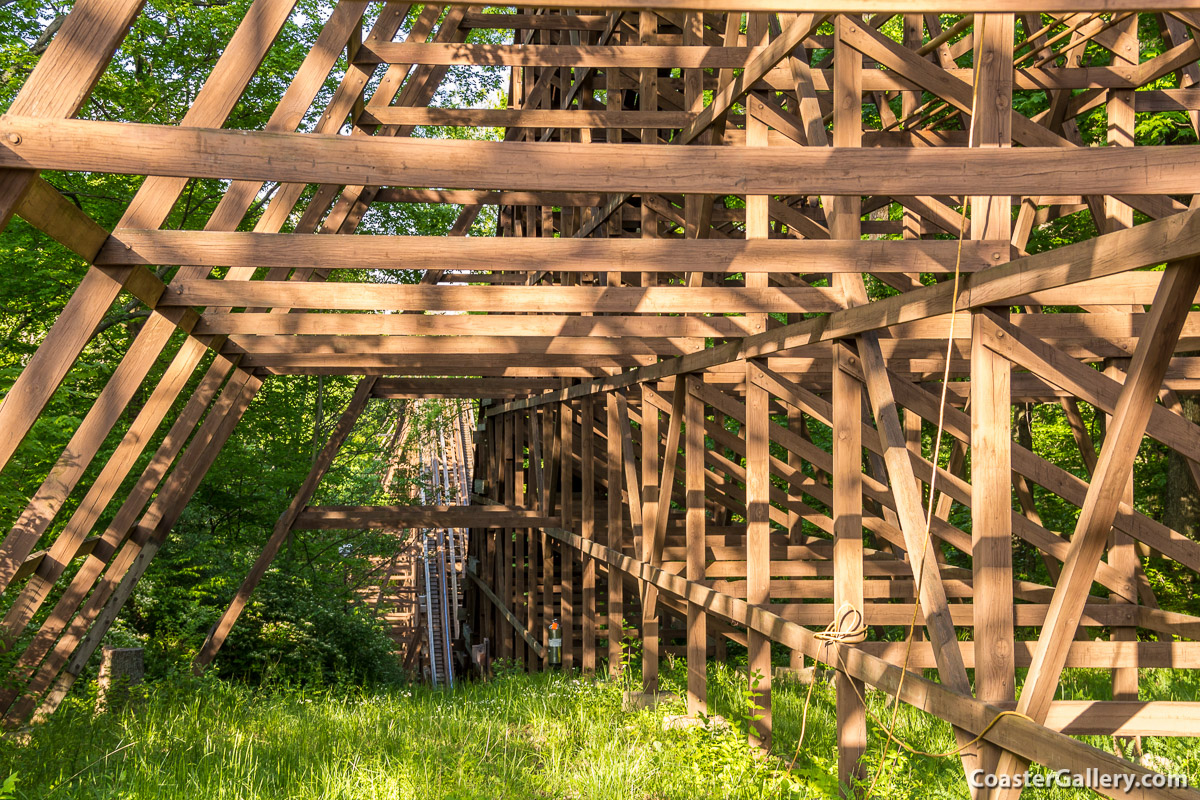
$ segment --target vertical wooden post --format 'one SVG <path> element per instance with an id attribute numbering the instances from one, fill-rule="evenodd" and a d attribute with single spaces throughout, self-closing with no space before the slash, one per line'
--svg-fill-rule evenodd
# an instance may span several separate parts
<path id="1" fill-rule="evenodd" d="M 770 396 L 757 380 L 760 368 L 751 361 L 747 361 L 746 380 L 746 515 L 747 603 L 753 606 L 767 606 L 770 602 L 770 469 Z M 748 676 L 758 709 L 753 712 L 750 730 L 750 743 L 770 749 L 772 728 L 771 707 L 771 641 L 765 634 L 751 628 L 748 632 Z"/>
<path id="2" fill-rule="evenodd" d="M 704 214 L 704 205 L 708 204 L 711 208 L 712 198 L 702 194 L 686 194 L 684 200 L 685 236 L 689 238 L 708 238 L 708 223 L 712 214 Z M 705 73 L 703 69 L 682 69 L 684 85 L 684 110 L 693 113 L 700 113 L 704 106 L 703 78 Z M 703 44 L 703 14 L 696 11 L 684 11 L 682 23 L 682 41 L 685 46 L 698 46 Z M 688 285 L 699 285 L 703 277 L 702 273 L 689 274 Z"/>
<path id="3" fill-rule="evenodd" d="M 838 347 L 837 357 L 842 363 L 833 368 L 833 469 L 835 557 L 834 577 L 835 615 L 844 602 L 861 611 L 863 607 L 862 560 L 862 459 L 861 440 L 862 388 L 841 369 L 852 356 L 845 347 Z M 860 147 L 862 143 L 862 56 L 845 42 L 844 35 L 863 23 L 861 18 L 842 15 L 835 20 L 834 59 L 834 106 L 833 145 L 837 147 Z M 837 697 L 839 783 L 847 796 L 855 796 L 855 784 L 864 777 L 861 759 L 866 747 L 865 710 L 860 699 L 862 686 L 840 672 L 836 681 Z M 829 217 L 831 239 L 860 239 L 862 204 L 859 196 L 837 196 L 832 198 L 832 212 Z M 848 303 L 860 306 L 868 300 L 861 275 L 834 274 L 834 285 L 843 292 Z"/>
<path id="4" fill-rule="evenodd" d="M 561 442 L 555 412 L 557 406 L 548 406 L 542 409 L 543 447 L 547 449 L 543 454 L 544 491 L 542 505 L 545 515 L 555 516 L 555 499 L 557 484 L 558 461 L 561 457 Z M 540 614 L 543 646 L 548 647 L 550 634 L 549 625 L 558 616 L 554 611 L 555 550 L 547 533 L 542 529 L 539 534 L 539 549 L 541 560 L 541 579 L 542 593 Z M 547 659 L 543 659 L 543 665 L 548 666 Z"/>
<path id="5" fill-rule="evenodd" d="M 513 592 L 508 609 L 528 627 L 528 604 L 535 589 L 529 585 L 528 576 L 530 529 L 522 527 L 515 529 L 514 541 Z M 515 491 L 514 504 L 523 508 L 533 494 L 528 481 L 527 453 L 528 435 L 527 412 L 518 412 L 514 415 L 515 473 L 514 487 Z M 536 657 L 524 638 L 513 631 L 516 658 L 529 670 L 533 668 Z"/>
<path id="6" fill-rule="evenodd" d="M 981 345 L 979 318 L 973 318 L 971 357 L 971 435 L 973 604 L 975 619 L 974 635 L 976 656 L 975 689 L 978 698 L 995 703 L 1015 701 L 1015 685 L 1012 553 L 1011 421 L 1010 366 L 1006 360 Z M 1014 17 L 1010 14 L 984 14 L 976 16 L 976 102 L 972 119 L 973 145 L 984 148 L 1005 148 L 1011 146 Z M 1011 197 L 971 197 L 971 238 L 1007 241 L 1011 236 Z M 999 763 L 1000 749 L 986 743 L 980 749 L 980 768 L 992 773 Z"/>
<path id="7" fill-rule="evenodd" d="M 862 476 L 862 385 L 843 368 L 854 366 L 854 353 L 844 345 L 838 344 L 835 349 L 835 362 L 832 372 L 832 425 L 834 561 L 833 605 L 839 629 L 862 622 L 864 595 L 863 579 Z M 838 781 L 845 797 L 859 797 L 862 793 L 859 784 L 867 778 L 862 760 L 867 742 L 865 709 L 861 698 L 865 696 L 865 685 L 839 670 L 836 677 L 836 706 L 838 749 Z"/>
<path id="8" fill-rule="evenodd" d="M 971 410 L 972 544 L 974 635 L 976 657 L 975 690 L 978 698 L 996 703 L 1015 700 L 1015 684 L 1012 567 L 1010 365 L 1004 358 L 982 345 L 981 319 L 977 315 L 973 320 L 971 351 Z M 999 760 L 1000 749 L 986 744 L 981 750 L 981 768 L 993 772 Z"/>
<path id="9" fill-rule="evenodd" d="M 581 537 L 586 540 L 595 540 L 595 479 L 594 404 L 593 396 L 589 395 L 582 398 L 580 411 L 581 425 L 581 442 L 580 446 L 581 466 Z M 596 613 L 596 562 L 591 556 L 584 556 L 582 570 L 582 670 L 587 674 L 594 674 L 596 667 L 597 624 Z"/>
<path id="10" fill-rule="evenodd" d="M 660 506 L 659 472 L 660 468 L 660 418 L 658 409 L 652 404 L 650 397 L 653 390 L 649 384 L 643 384 L 641 409 L 642 463 L 642 494 L 643 508 L 640 546 L 638 550 L 641 560 L 653 564 L 653 547 L 658 514 L 669 514 L 669 495 L 665 507 Z M 657 611 L 657 588 L 647 582 L 643 587 L 642 604 L 642 666 L 643 692 L 652 693 L 658 691 L 659 661 L 659 621 Z"/>
<path id="11" fill-rule="evenodd" d="M 1108 124 L 1107 139 L 1110 146 L 1134 147 L 1135 109 L 1133 89 L 1114 89 L 1108 93 L 1107 116 Z M 1139 62 L 1138 15 L 1133 14 L 1113 28 L 1117 35 L 1112 62 L 1113 67 L 1133 68 Z M 1135 581 L 1140 564 L 1134 541 L 1131 537 L 1114 529 L 1110 536 L 1108 563 L 1129 578 L 1131 582 Z M 1104 198 L 1105 233 L 1133 227 L 1133 208 L 1107 194 Z M 1113 669 L 1112 674 L 1113 700 L 1138 700 L 1139 673 L 1136 666 Z M 1110 636 L 1115 641 L 1137 641 L 1137 630 L 1132 627 L 1113 627 Z M 1125 501 L 1133 506 L 1133 477 L 1131 473 L 1125 492 Z M 1142 313 L 1141 305 L 1127 308 L 1132 313 Z M 1127 602 L 1122 598 L 1116 596 L 1112 601 L 1119 604 Z M 1140 740 L 1135 741 L 1140 749 Z"/>
<path id="12" fill-rule="evenodd" d="M 608 494 L 607 499 L 607 546 L 617 552 L 622 552 L 624 544 L 624 512 L 622 500 L 623 460 L 621 441 L 622 435 L 619 422 L 617 392 L 613 391 L 607 394 L 606 415 L 606 457 Z M 608 574 L 607 617 L 608 621 L 608 670 L 610 677 L 617 677 L 621 670 L 623 627 L 623 581 L 619 570 L 609 567 Z"/>
<path id="13" fill-rule="evenodd" d="M 685 379 L 687 383 L 684 418 L 685 430 L 686 561 L 686 576 L 689 581 L 705 581 L 706 546 L 704 441 L 704 406 L 695 390 L 698 378 L 688 374 Z M 687 706 L 689 715 L 707 712 L 707 684 L 706 669 L 707 647 L 707 619 L 703 607 L 695 603 L 687 602 Z"/>
<path id="14" fill-rule="evenodd" d="M 497 576 L 494 589 L 497 596 L 511 607 L 513 588 L 513 529 L 503 528 L 499 530 L 497 570 Z M 514 460 L 514 413 L 507 413 L 502 416 L 503 441 L 502 446 L 502 468 L 504 503 L 510 505 L 515 505 L 516 490 L 514 486 L 516 479 L 516 468 Z M 515 657 L 512 628 L 502 614 L 500 609 L 496 609 L 494 629 L 498 640 L 497 652 L 500 658 L 510 659 Z"/>
<path id="15" fill-rule="evenodd" d="M 545 629 L 539 622 L 539 611 L 541 596 L 539 580 L 541 568 L 540 538 L 532 528 L 525 528 L 524 533 L 527 557 L 526 568 L 525 626 L 534 639 L 544 642 Z M 540 508 L 544 498 L 545 476 L 542 464 L 542 450 L 538 410 L 530 409 L 527 416 L 528 433 L 527 506 Z M 531 647 L 527 652 L 528 663 L 530 671 L 543 669 L 543 661 Z"/>
<path id="16" fill-rule="evenodd" d="M 560 620 L 562 643 L 562 670 L 572 670 L 576 665 L 574 654 L 575 642 L 575 610 L 576 606 L 575 587 L 575 576 L 576 560 L 574 548 L 565 546 L 560 548 Z M 560 472 L 560 487 L 562 523 L 564 528 L 573 532 L 580 530 L 575 521 L 574 494 L 574 415 L 571 401 L 561 403 L 559 418 L 561 445 Z"/>

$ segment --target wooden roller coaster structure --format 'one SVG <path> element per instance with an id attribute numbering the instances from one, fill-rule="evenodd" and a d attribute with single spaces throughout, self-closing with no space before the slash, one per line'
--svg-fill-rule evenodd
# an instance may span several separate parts
<path id="1" fill-rule="evenodd" d="M 751 736 L 770 744 L 771 646 L 836 670 L 839 770 L 844 785 L 864 776 L 864 687 L 871 686 L 953 725 L 964 770 L 1016 774 L 1028 765 L 1138 776 L 1150 771 L 1074 736 L 1196 735 L 1200 704 L 1140 697 L 1139 669 L 1200 667 L 1200 618 L 1159 605 L 1145 568 L 1155 558 L 1200 571 L 1200 544 L 1143 512 L 1133 492 L 1133 463 L 1148 438 L 1178 453 L 1200 480 L 1200 429 L 1183 414 L 1178 393 L 1199 390 L 1200 152 L 1195 145 L 1135 145 L 1136 115 L 1170 115 L 1200 131 L 1200 13 L 1194 0 L 958 1 L 951 10 L 927 1 L 601 0 L 575 10 L 520 0 L 500 9 L 339 0 L 262 131 L 222 128 L 294 7 L 294 0 L 255 0 L 179 126 L 76 118 L 141 6 L 140 0 L 78 0 L 0 123 L 0 226 L 17 213 L 90 264 L 69 304 L 0 404 L 0 467 L 7 464 L 111 305 L 123 292 L 141 300 L 150 316 L 61 457 L 0 546 L 0 588 L 13 598 L 0 627 L 4 647 L 24 647 L 0 696 L 0 711 L 11 726 L 54 710 L 83 668 L 263 382 L 284 374 L 361 375 L 360 389 L 196 663 L 212 661 L 258 580 L 293 527 L 468 529 L 467 626 L 499 656 L 545 666 L 550 619 L 560 619 L 565 669 L 619 671 L 623 638 L 641 640 L 645 691 L 656 691 L 661 654 L 681 645 L 688 667 L 688 707 L 705 709 L 705 663 L 714 641 L 743 643 L 763 713 Z M 367 401 L 378 398 L 480 398 L 470 505 L 312 508 L 313 491 Z M 44 169 L 147 175 L 114 231 L 103 229 L 40 177 Z M 351 235 L 376 203 L 452 203 L 459 215 L 447 237 Z M 1071 424 L 1086 475 L 1051 462 L 1014 431 L 1013 406 L 1052 403 Z M 509 70 L 505 108 L 431 107 L 437 89 L 468 67 Z M 230 181 L 203 231 L 161 228 L 191 178 Z M 1055 700 L 1065 667 L 1111 669 L 1111 698 Z M 1070 214 L 1091 220 L 1095 237 L 1030 253 L 1033 232 Z M 157 431 L 166 434 L 111 522 L 97 522 Z M 419 270 L 417 284 L 342 281 L 343 270 Z M 1073 529 L 1048 528 L 1037 507 L 1048 498 L 1080 509 Z M 1152 778 L 1127 797 L 1200 797 L 1193 789 L 1156 786 Z M 496 140 L 438 138 L 439 127 L 500 129 Z M 108 435 L 123 436 L 90 485 L 79 485 Z M 314 124 L 302 123 L 332 71 L 338 83 Z M 1014 559 L 1044 562 L 1045 582 L 1015 578 Z M 484 209 L 496 214 L 495 236 L 467 236 Z M 1086 143 L 1079 123 L 1101 114 L 1105 141 Z M 1102 444 L 1093 442 L 1080 403 L 1106 421 Z M 478 29 L 511 31 L 511 44 L 477 43 Z M 238 229 L 256 199 L 266 203 L 251 232 Z M 56 519 L 73 491 L 87 494 L 65 523 Z M 170 367 L 153 383 L 146 376 L 169 345 Z M 140 386 L 147 398 L 130 422 L 122 413 Z M 972 790 L 972 794 L 1018 797 L 1020 789 Z"/>

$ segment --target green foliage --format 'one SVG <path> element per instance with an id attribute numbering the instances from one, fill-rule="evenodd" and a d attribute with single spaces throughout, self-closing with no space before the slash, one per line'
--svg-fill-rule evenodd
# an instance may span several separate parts
<path id="1" fill-rule="evenodd" d="M 277 684 L 255 688 L 220 680 L 182 675 L 154 684 L 143 701 L 96 716 L 90 699 L 76 698 L 26 739 L 0 739 L 0 772 L 19 773 L 14 798 L 120 797 L 126 800 L 205 800 L 230 797 L 297 798 L 505 798 L 548 797 L 590 800 L 613 798 L 795 800 L 837 797 L 835 693 L 825 674 L 812 686 L 777 680 L 772 691 L 775 738 L 773 753 L 764 756 L 747 744 L 744 727 L 720 723 L 718 716 L 734 720 L 748 686 L 745 670 L 709 664 L 709 724 L 680 729 L 664 726 L 667 716 L 685 713 L 681 698 L 651 709 L 623 711 L 622 692 L 641 678 L 632 674 L 616 681 L 584 679 L 573 673 L 507 674 L 485 684 L 463 684 L 453 691 L 405 686 L 366 690 L 347 686 L 331 688 Z M 868 689 L 868 774 L 881 776 L 872 796 L 884 800 L 969 797 L 957 757 L 931 758 L 892 747 L 884 758 L 882 719 L 889 719 L 887 695 Z M 903 705 L 895 721 L 895 736 L 919 750 L 945 753 L 955 746 L 948 724 Z M 1144 737 L 1143 747 L 1170 770 L 1196 779 L 1200 774 L 1194 739 Z M 1145 696 L 1193 701 L 1200 695 L 1200 682 L 1184 671 L 1145 670 Z M 1106 670 L 1066 670 L 1061 690 L 1062 699 L 1102 696 L 1111 678 Z M 662 687 L 683 697 L 687 671 L 682 661 L 668 657 L 663 661 Z M 1078 793 L 1068 789 L 1028 789 L 1030 800 L 1072 800 Z M 798 746 L 800 718 L 808 702 L 806 738 Z M 1084 737 L 1091 745 L 1110 750 L 1109 737 Z"/>

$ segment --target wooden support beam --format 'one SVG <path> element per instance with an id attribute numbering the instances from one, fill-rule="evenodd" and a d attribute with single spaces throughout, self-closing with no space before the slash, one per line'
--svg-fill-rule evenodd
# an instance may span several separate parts
<path id="1" fill-rule="evenodd" d="M 841 363 L 854 357 L 853 351 L 840 344 L 837 348 L 838 362 L 833 369 L 832 471 L 834 544 L 833 561 L 834 583 L 833 587 L 834 621 L 840 631 L 850 631 L 864 624 L 863 549 L 863 512 L 862 385 L 841 367 Z M 865 686 L 841 669 L 836 677 L 836 713 L 838 725 L 838 783 L 848 797 L 860 797 L 859 785 L 868 778 L 863 760 L 867 742 L 866 713 L 862 700 L 865 695 Z M 838 656 L 839 643 L 833 643 L 834 657 Z"/>
<path id="2" fill-rule="evenodd" d="M 661 442 L 660 411 L 653 403 L 653 388 L 643 385 L 641 395 L 641 475 L 642 525 L 637 550 L 639 560 L 658 565 L 662 563 L 661 548 L 656 549 L 659 514 L 665 520 L 669 516 L 671 485 L 667 486 L 665 504 L 662 499 L 662 487 L 660 483 L 660 446 Z M 660 645 L 657 588 L 643 583 L 641 595 L 642 626 L 642 688 L 645 693 L 653 693 L 658 691 Z M 679 420 L 668 420 L 668 425 L 677 424 Z"/>
<path id="3" fill-rule="evenodd" d="M 621 443 L 624 437 L 620 424 L 618 393 L 614 392 L 607 395 L 606 410 L 606 434 L 607 506 L 606 547 L 621 553 L 625 547 L 625 513 L 622 498 L 623 474 L 623 456 Z M 610 571 L 607 583 L 607 649 L 609 678 L 617 678 L 622 671 L 624 612 L 624 599 L 623 582 Z"/>
<path id="4" fill-rule="evenodd" d="M 895 152 L 887 148 L 738 148 L 707 146 L 676 148 L 635 144 L 583 144 L 407 139 L 205 129 L 82 120 L 48 120 L 8 114 L 0 124 L 0 168 L 73 170 L 123 174 L 186 175 L 202 178 L 320 183 L 395 184 L 429 187 L 654 193 L 665 184 L 684 194 L 792 194 L 800 190 L 815 194 L 941 195 L 974 192 L 982 185 L 998 195 L 1071 194 L 1165 195 L 1191 193 L 1200 178 L 1187 145 L 1134 148 L 1070 148 L 1030 146 L 1019 149 L 916 148 L 905 154 L 905 170 L 895 170 Z M 513 164 L 523 165 L 514 175 Z"/>
<path id="5" fill-rule="evenodd" d="M 684 381 L 684 400 L 683 423 L 685 431 L 685 450 L 686 580 L 691 581 L 703 581 L 705 576 L 705 531 L 706 527 L 704 457 L 704 406 L 696 392 L 698 380 L 689 374 Z M 686 622 L 687 704 L 688 714 L 707 713 L 707 619 L 705 606 L 688 601 Z M 671 451 L 668 444 L 668 458 Z"/>
<path id="6" fill-rule="evenodd" d="M 1013 570 L 1010 364 L 982 345 L 978 315 L 972 321 L 971 380 L 972 569 L 974 574 L 975 640 L 979 646 L 975 677 L 975 693 L 979 699 L 998 704 L 1015 700 L 1015 667 L 1013 657 Z M 971 121 L 972 145 L 981 148 L 1010 148 L 1012 140 L 1012 96 L 1014 17 L 1010 14 L 981 14 L 975 18 L 975 85 Z M 976 196 L 971 198 L 971 238 L 1012 238 L 1011 198 Z M 999 762 L 1000 750 L 987 744 L 980 748 L 980 767 L 991 774 Z"/>
<path id="7" fill-rule="evenodd" d="M 580 531 L 586 540 L 593 542 L 596 538 L 595 492 L 596 488 L 596 460 L 594 430 L 595 402 L 591 396 L 582 399 L 580 406 L 581 519 Z M 597 632 L 596 625 L 596 560 L 584 557 L 582 561 L 581 609 L 582 617 L 582 655 L 581 668 L 584 674 L 593 674 L 596 669 Z"/>
<path id="8" fill-rule="evenodd" d="M 0 625 L 0 635 L 6 643 L 18 636 L 44 601 L 93 526 L 117 492 L 121 484 L 192 375 L 205 351 L 203 344 L 197 339 L 190 338 L 185 341 L 131 425 L 80 503 L 49 549 L 47 556 L 13 602 Z M 53 515 L 29 518 L 40 527 L 42 519 L 49 522 Z M 52 474 L 56 481 L 61 480 L 63 469 Z M 203 382 L 197 392 L 204 397 Z M 22 577 L 19 569 L 13 581 Z M 46 487 L 51 489 L 53 482 L 48 480 Z M 104 406 L 98 400 L 95 408 Z"/>
<path id="9" fill-rule="evenodd" d="M 761 607 L 770 605 L 771 556 L 770 551 L 770 478 L 769 395 L 755 379 L 760 370 L 751 360 L 747 365 L 747 392 L 745 433 L 746 447 L 746 518 L 747 602 Z M 752 629 L 748 634 L 748 680 L 754 703 L 749 733 L 751 743 L 769 750 L 772 740 L 771 684 L 773 669 L 771 661 L 771 640 Z"/>
<path id="10" fill-rule="evenodd" d="M 263 281 L 243 282 L 203 280 L 172 284 L 158 304 L 162 308 L 177 306 L 232 306 L 353 310 L 384 309 L 403 311 L 484 311 L 533 313 L 573 311 L 579 313 L 728 313 L 779 312 L 800 313 L 827 312 L 843 308 L 837 291 L 826 288 L 760 288 L 735 287 L 725 288 L 664 286 L 648 287 L 604 287 L 582 286 L 555 287 L 552 291 L 537 286 L 435 286 L 404 284 L 311 283 L 291 281 Z"/>
<path id="11" fill-rule="evenodd" d="M 155 312 L 150 317 L 88 412 L 47 477 L 35 493 L 0 546 L 0 591 L 6 589 L 16 571 L 33 550 L 42 535 L 49 527 L 119 419 L 175 330 L 174 322 Z"/>
<path id="12" fill-rule="evenodd" d="M 574 653 L 577 636 L 576 611 L 577 607 L 575 574 L 578 562 L 574 548 L 559 547 L 560 582 L 560 615 L 562 643 L 563 670 L 570 670 L 576 666 Z M 575 409 L 569 401 L 559 405 L 559 437 L 561 441 L 560 471 L 561 503 L 560 513 L 564 523 L 577 530 L 583 529 L 576 517 L 575 506 L 575 467 L 574 449 Z"/>
<path id="13" fill-rule="evenodd" d="M 539 527 L 550 524 L 554 519 L 541 511 L 518 506 L 328 506 L 308 507 L 298 513 L 292 526 L 292 530 L 389 529 L 397 530 L 422 527 L 446 528 Z"/>
<path id="14" fill-rule="evenodd" d="M 469 578 L 491 603 L 499 613 L 503 620 L 507 622 L 528 647 L 540 658 L 546 658 L 546 648 L 510 609 L 506 607 L 501 599 L 474 573 L 466 572 Z"/>
<path id="15" fill-rule="evenodd" d="M 619 271 L 679 272 L 683 263 L 691 271 L 719 274 L 821 272 L 952 272 L 961 245 L 950 241 L 844 241 L 753 238 L 701 241 L 645 238 L 608 239 L 447 237 L 371 235 L 350 239 L 312 234 L 118 229 L 105 243 L 95 262 L 102 266 L 178 264 L 194 266 L 291 267 L 299 261 L 315 268 L 466 270 L 490 272 L 547 270 L 576 273 Z M 1006 239 L 962 242 L 960 266 L 964 272 L 973 272 L 1009 260 L 1010 248 Z"/>
<path id="16" fill-rule="evenodd" d="M 554 67 L 567 68 L 597 67 L 613 69 L 677 68 L 696 69 L 743 68 L 747 61 L 759 55 L 764 47 L 653 46 L 631 45 L 456 44 L 383 42 L 364 47 L 356 56 L 355 63 L 367 64 L 384 63 L 405 63 L 447 66 L 455 65 L 498 66 L 529 68 Z"/>

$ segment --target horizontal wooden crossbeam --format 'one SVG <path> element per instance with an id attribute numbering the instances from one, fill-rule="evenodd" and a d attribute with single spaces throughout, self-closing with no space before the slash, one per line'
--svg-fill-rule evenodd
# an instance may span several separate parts
<path id="1" fill-rule="evenodd" d="M 300 512 L 291 528 L 295 530 L 324 530 L 446 528 L 534 527 L 554 524 L 555 519 L 526 508 L 498 506 L 309 506 Z"/>
<path id="2" fill-rule="evenodd" d="M 255 312 L 237 313 L 207 311 L 203 314 L 194 332 L 199 334 L 324 334 L 351 335 L 372 333 L 378 336 L 395 335 L 457 335 L 627 337 L 650 336 L 677 337 L 739 337 L 766 329 L 761 319 L 732 316 L 657 317 L 624 315 L 585 317 L 556 314 L 521 316 L 510 314 L 469 315 L 431 314 L 333 313 L 281 314 Z"/>
<path id="3" fill-rule="evenodd" d="M 377 380 L 373 388 L 372 397 L 383 399 L 407 399 L 430 398 L 446 399 L 465 398 L 493 398 L 525 396 L 560 385 L 561 381 L 552 379 L 452 378 L 386 378 Z"/>
<path id="4" fill-rule="evenodd" d="M 704 145 L 675 148 L 633 144 L 586 144 L 404 139 L 203 129 L 79 120 L 47 120 L 7 115 L 0 121 L 0 168 L 72 170 L 127 174 L 314 183 L 566 191 L 655 192 L 669 185 L 675 192 L 708 194 L 931 195 L 987 192 L 991 195 L 1098 194 L 1192 194 L 1200 184 L 1200 166 L 1188 146 L 1064 149 L 1055 147 L 914 149 L 717 147 Z"/>
<path id="5" fill-rule="evenodd" d="M 662 68 L 742 68 L 749 59 L 763 51 L 762 47 L 655 46 L 622 45 L 551 45 L 519 44 L 515 45 L 388 42 L 372 44 L 361 49 L 355 59 L 355 63 L 366 64 L 386 63 L 528 67 L 617 67 L 629 69 Z"/>
<path id="6" fill-rule="evenodd" d="M 383 125 L 458 126 L 468 127 L 581 129 L 586 128 L 637 128 L 648 127 L 672 129 L 684 128 L 696 118 L 694 113 L 665 111 L 655 112 L 576 110 L 554 109 L 452 109 L 399 107 L 393 106 L 364 112 L 363 119 L 368 123 Z"/>
<path id="7" fill-rule="evenodd" d="M 101 265 L 163 265 L 293 267 L 300 261 L 313 268 L 466 270 L 470 271 L 643 272 L 767 273 L 888 272 L 953 272 L 957 262 L 963 271 L 971 272 L 1009 260 L 1011 248 L 1007 242 L 969 241 L 954 241 L 848 241 L 777 239 L 751 240 L 707 240 L 526 238 L 448 237 L 363 235 L 351 238 L 300 234 L 236 233 L 168 230 L 150 231 L 117 230 L 104 245 L 96 260 Z"/>
<path id="8" fill-rule="evenodd" d="M 399 311 L 487 311 L 511 313 L 616 313 L 620 314 L 703 313 L 829 312 L 844 307 L 837 290 L 821 287 L 790 288 L 628 287 L 573 286 L 556 288 L 497 286 L 450 286 L 269 281 L 238 282 L 203 280 L 173 283 L 159 300 L 159 306 L 275 307 L 348 310 L 387 309 Z"/>

